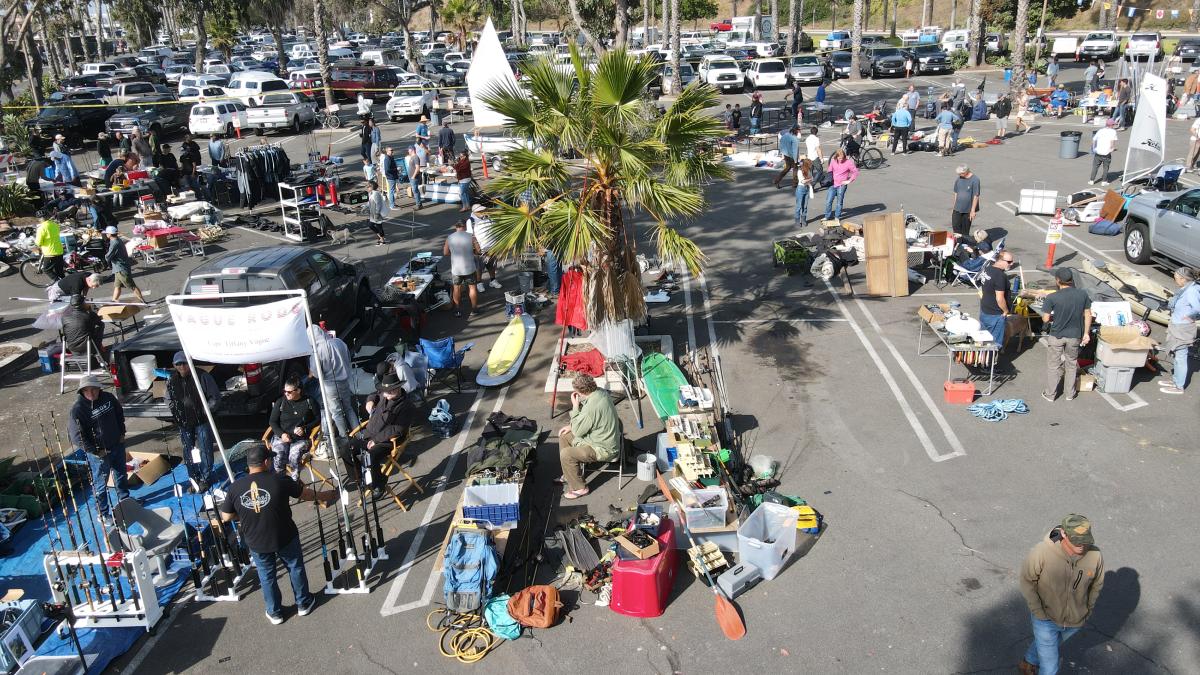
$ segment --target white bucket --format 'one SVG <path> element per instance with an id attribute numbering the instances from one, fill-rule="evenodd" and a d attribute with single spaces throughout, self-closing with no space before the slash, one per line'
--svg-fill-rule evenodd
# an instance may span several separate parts
<path id="1" fill-rule="evenodd" d="M 150 389 L 152 384 L 155 379 L 156 357 L 152 354 L 138 356 L 131 359 L 130 364 L 136 384 L 139 390 L 146 391 Z"/>
<path id="2" fill-rule="evenodd" d="M 657 458 L 654 454 L 640 454 L 637 459 L 637 479 L 648 482 L 656 480 L 657 468 Z"/>

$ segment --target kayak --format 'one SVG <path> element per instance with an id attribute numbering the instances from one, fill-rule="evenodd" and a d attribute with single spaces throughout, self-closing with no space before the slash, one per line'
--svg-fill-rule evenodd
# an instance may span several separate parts
<path id="1" fill-rule="evenodd" d="M 1103 268 L 1097 267 L 1091 259 L 1084 259 L 1081 270 L 1112 286 L 1125 300 L 1129 301 L 1134 315 L 1139 318 L 1145 313 L 1147 308 L 1141 301 L 1143 294 L 1152 295 L 1169 301 L 1175 291 L 1154 281 L 1141 272 L 1120 263 L 1105 261 Z M 1165 326 L 1169 323 L 1170 312 L 1164 309 L 1151 311 L 1148 316 L 1149 320 Z M 1151 306 L 1157 306 L 1158 302 L 1151 302 Z"/>
<path id="2" fill-rule="evenodd" d="M 537 331 L 536 321 L 529 314 L 518 314 L 512 318 L 498 337 L 489 353 L 487 361 L 478 373 L 477 382 L 478 386 L 491 387 L 505 385 L 517 375 L 527 356 Z"/>
<path id="3" fill-rule="evenodd" d="M 661 353 L 651 353 L 642 358 L 641 369 L 643 382 L 654 409 L 660 420 L 678 414 L 680 387 L 688 384 L 687 380 L 674 362 Z"/>

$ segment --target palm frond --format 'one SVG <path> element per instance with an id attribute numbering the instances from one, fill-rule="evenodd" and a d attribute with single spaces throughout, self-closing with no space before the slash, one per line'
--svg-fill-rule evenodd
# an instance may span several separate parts
<path id="1" fill-rule="evenodd" d="M 676 230 L 661 223 L 653 232 L 653 238 L 659 253 L 660 258 L 669 265 L 686 267 L 691 274 L 698 274 L 707 258 L 695 242 L 681 234 Z"/>
<path id="2" fill-rule="evenodd" d="M 600 219 L 598 212 L 589 206 L 582 206 L 578 200 L 565 197 L 545 206 L 539 221 L 539 231 L 544 245 L 554 251 L 563 262 L 571 262 L 585 259 L 593 248 L 604 249 L 608 247 L 613 235 L 607 223 Z"/>
<path id="3" fill-rule="evenodd" d="M 504 258 L 511 258 L 537 244 L 539 239 L 538 232 L 538 219 L 535 213 L 524 207 L 498 203 L 486 211 L 492 223 L 489 234 L 492 239 L 490 252 Z"/>

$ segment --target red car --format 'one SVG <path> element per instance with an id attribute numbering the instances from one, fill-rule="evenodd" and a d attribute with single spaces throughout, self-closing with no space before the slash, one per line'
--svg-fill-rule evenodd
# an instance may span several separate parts
<path id="1" fill-rule="evenodd" d="M 712 31 L 723 32 L 732 31 L 733 25 L 732 27 L 731 19 L 725 19 L 719 20 L 710 23 L 710 30 Z"/>

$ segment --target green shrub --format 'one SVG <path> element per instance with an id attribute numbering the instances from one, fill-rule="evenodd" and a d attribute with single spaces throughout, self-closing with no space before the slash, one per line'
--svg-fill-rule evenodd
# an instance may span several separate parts
<path id="1" fill-rule="evenodd" d="M 953 69 L 958 70 L 967 66 L 968 60 L 968 54 L 966 50 L 959 50 L 954 52 L 950 56 L 950 64 Z"/>
<path id="2" fill-rule="evenodd" d="M 30 135 L 28 129 L 25 125 L 25 118 L 13 113 L 7 113 L 3 115 L 2 121 L 4 130 L 2 136 L 8 147 L 9 152 L 27 158 L 33 155 Z"/>
<path id="3" fill-rule="evenodd" d="M 20 181 L 0 184 L 0 218 L 6 219 L 23 213 L 30 207 L 31 201 L 30 191 L 24 182 Z"/>

